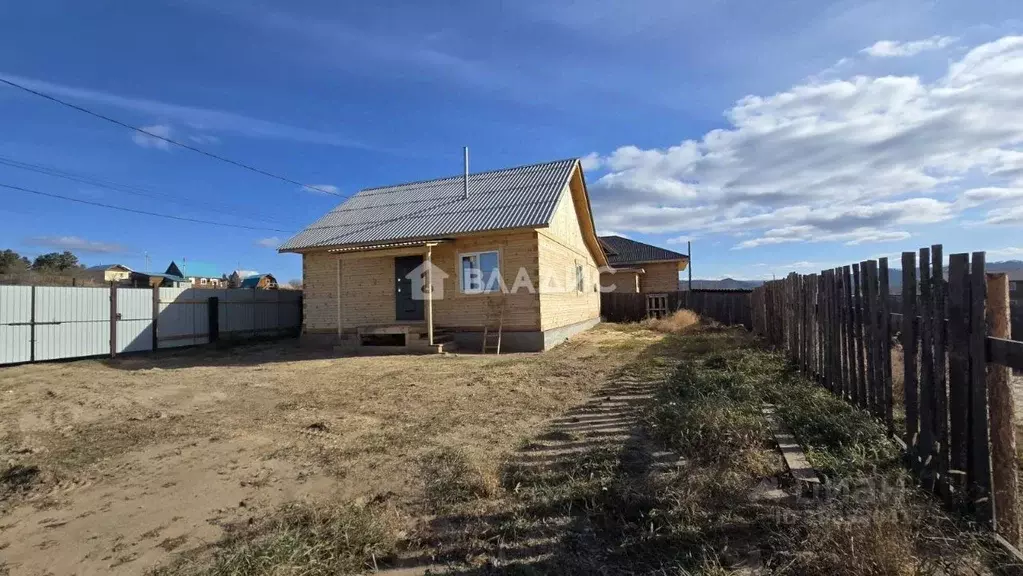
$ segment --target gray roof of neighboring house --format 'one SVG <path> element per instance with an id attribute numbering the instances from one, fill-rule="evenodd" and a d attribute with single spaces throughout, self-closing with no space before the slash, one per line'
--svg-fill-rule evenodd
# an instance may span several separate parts
<path id="1" fill-rule="evenodd" d="M 123 268 L 128 271 L 132 271 L 129 267 L 119 264 L 105 264 L 103 265 L 97 265 L 86 268 L 86 271 L 91 272 L 105 271 L 113 268 L 118 267 Z"/>
<path id="2" fill-rule="evenodd" d="M 578 162 L 576 158 L 513 168 L 470 174 L 468 199 L 463 197 L 463 176 L 459 176 L 363 190 L 340 205 L 282 245 L 278 251 L 291 251 L 320 247 L 330 247 L 407 239 L 430 238 L 494 230 L 547 226 L 561 194 Z"/>
<path id="3" fill-rule="evenodd" d="M 663 261 L 689 260 L 687 255 L 619 236 L 600 236 L 599 238 L 609 263 L 612 267 L 629 264 L 636 264 Z"/>

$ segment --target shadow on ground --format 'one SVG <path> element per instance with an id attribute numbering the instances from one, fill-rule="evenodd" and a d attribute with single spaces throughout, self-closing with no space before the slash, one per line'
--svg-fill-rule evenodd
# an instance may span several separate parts
<path id="1" fill-rule="evenodd" d="M 657 532 L 658 478 L 678 469 L 678 455 L 657 448 L 640 423 L 649 404 L 675 361 L 670 338 L 647 348 L 638 359 L 618 374 L 589 401 L 551 420 L 546 431 L 525 443 L 505 461 L 501 471 L 501 486 L 506 495 L 489 511 L 474 510 L 451 512 L 435 517 L 424 531 L 419 549 L 428 551 L 392 564 L 394 574 L 440 573 L 451 574 L 603 574 L 646 573 L 667 565 L 691 564 L 700 560 L 699 543 L 661 537 Z"/>

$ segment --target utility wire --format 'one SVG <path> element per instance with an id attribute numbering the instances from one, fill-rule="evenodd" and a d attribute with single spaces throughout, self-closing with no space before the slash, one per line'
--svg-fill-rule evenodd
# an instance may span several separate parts
<path id="1" fill-rule="evenodd" d="M 37 96 L 67 107 L 147 136 L 206 156 L 235 166 L 243 169 L 310 190 L 341 197 L 347 196 L 305 184 L 287 177 L 283 176 L 209 152 L 182 142 L 157 134 L 110 117 L 28 87 L 0 76 L 0 82 L 9 86 Z"/>
<path id="2" fill-rule="evenodd" d="M 132 213 L 157 217 L 181 221 L 236 228 L 261 231 L 271 231 L 291 234 L 293 231 L 271 228 L 246 226 L 171 215 L 134 209 L 97 202 L 16 186 L 0 183 L 0 187 L 46 197 L 60 199 L 83 204 Z"/>
<path id="3" fill-rule="evenodd" d="M 50 166 L 19 161 L 0 155 L 0 165 L 38 173 L 80 183 L 138 196 L 160 200 L 164 200 L 181 205 L 187 205 L 186 200 L 208 208 L 223 210 L 230 210 L 251 219 L 274 224 L 286 224 L 280 220 L 239 212 L 239 208 L 231 205 L 203 202 L 151 191 L 140 187 L 97 178 L 90 176 L 63 170 Z"/>

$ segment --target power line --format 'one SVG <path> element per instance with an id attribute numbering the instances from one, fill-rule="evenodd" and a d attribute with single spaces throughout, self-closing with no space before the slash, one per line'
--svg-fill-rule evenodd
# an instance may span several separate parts
<path id="1" fill-rule="evenodd" d="M 291 234 L 293 231 L 279 229 L 238 225 L 212 221 L 171 215 L 134 209 L 97 202 L 46 192 L 0 183 L 0 187 L 46 197 L 60 199 L 83 204 L 132 213 L 188 222 L 260 231 L 271 231 Z"/>
<path id="2" fill-rule="evenodd" d="M 50 166 L 19 161 L 0 155 L 0 165 L 38 173 L 80 183 L 138 196 L 160 200 L 166 200 L 176 204 L 187 205 L 186 199 L 156 192 L 140 187 L 97 178 L 63 170 Z M 228 209 L 242 214 L 237 207 L 226 204 L 209 203 L 187 199 L 201 206 L 217 209 Z M 247 214 L 246 218 L 275 224 L 283 224 L 282 220 Z"/>
<path id="3" fill-rule="evenodd" d="M 141 134 L 206 156 L 258 174 L 314 191 L 341 197 L 347 196 L 313 186 L 246 164 L 213 153 L 132 125 L 28 87 L 0 76 L 0 82 L 9 86 L 37 96 L 100 119 L 134 131 Z"/>

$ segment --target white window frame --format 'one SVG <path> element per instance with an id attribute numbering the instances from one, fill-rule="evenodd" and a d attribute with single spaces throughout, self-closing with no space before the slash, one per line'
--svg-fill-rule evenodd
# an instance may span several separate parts
<path id="1" fill-rule="evenodd" d="M 200 278 L 200 285 L 207 285 L 207 279 L 205 278 Z"/>
<path id="2" fill-rule="evenodd" d="M 585 290 L 585 273 L 583 264 L 582 264 L 577 261 L 575 263 L 575 292 L 582 294 Z"/>
<path id="3" fill-rule="evenodd" d="M 462 252 L 457 254 L 457 261 L 459 284 L 459 293 L 470 295 L 485 294 L 500 292 L 503 281 L 503 258 L 502 251 L 498 248 L 488 250 L 483 250 L 468 252 Z M 489 289 L 485 286 L 481 286 L 480 290 L 467 290 L 465 286 L 463 258 L 476 256 L 478 265 L 481 255 L 493 253 L 497 255 L 498 265 L 497 269 L 500 282 L 495 286 Z M 490 279 L 484 277 L 482 280 L 484 284 Z"/>

